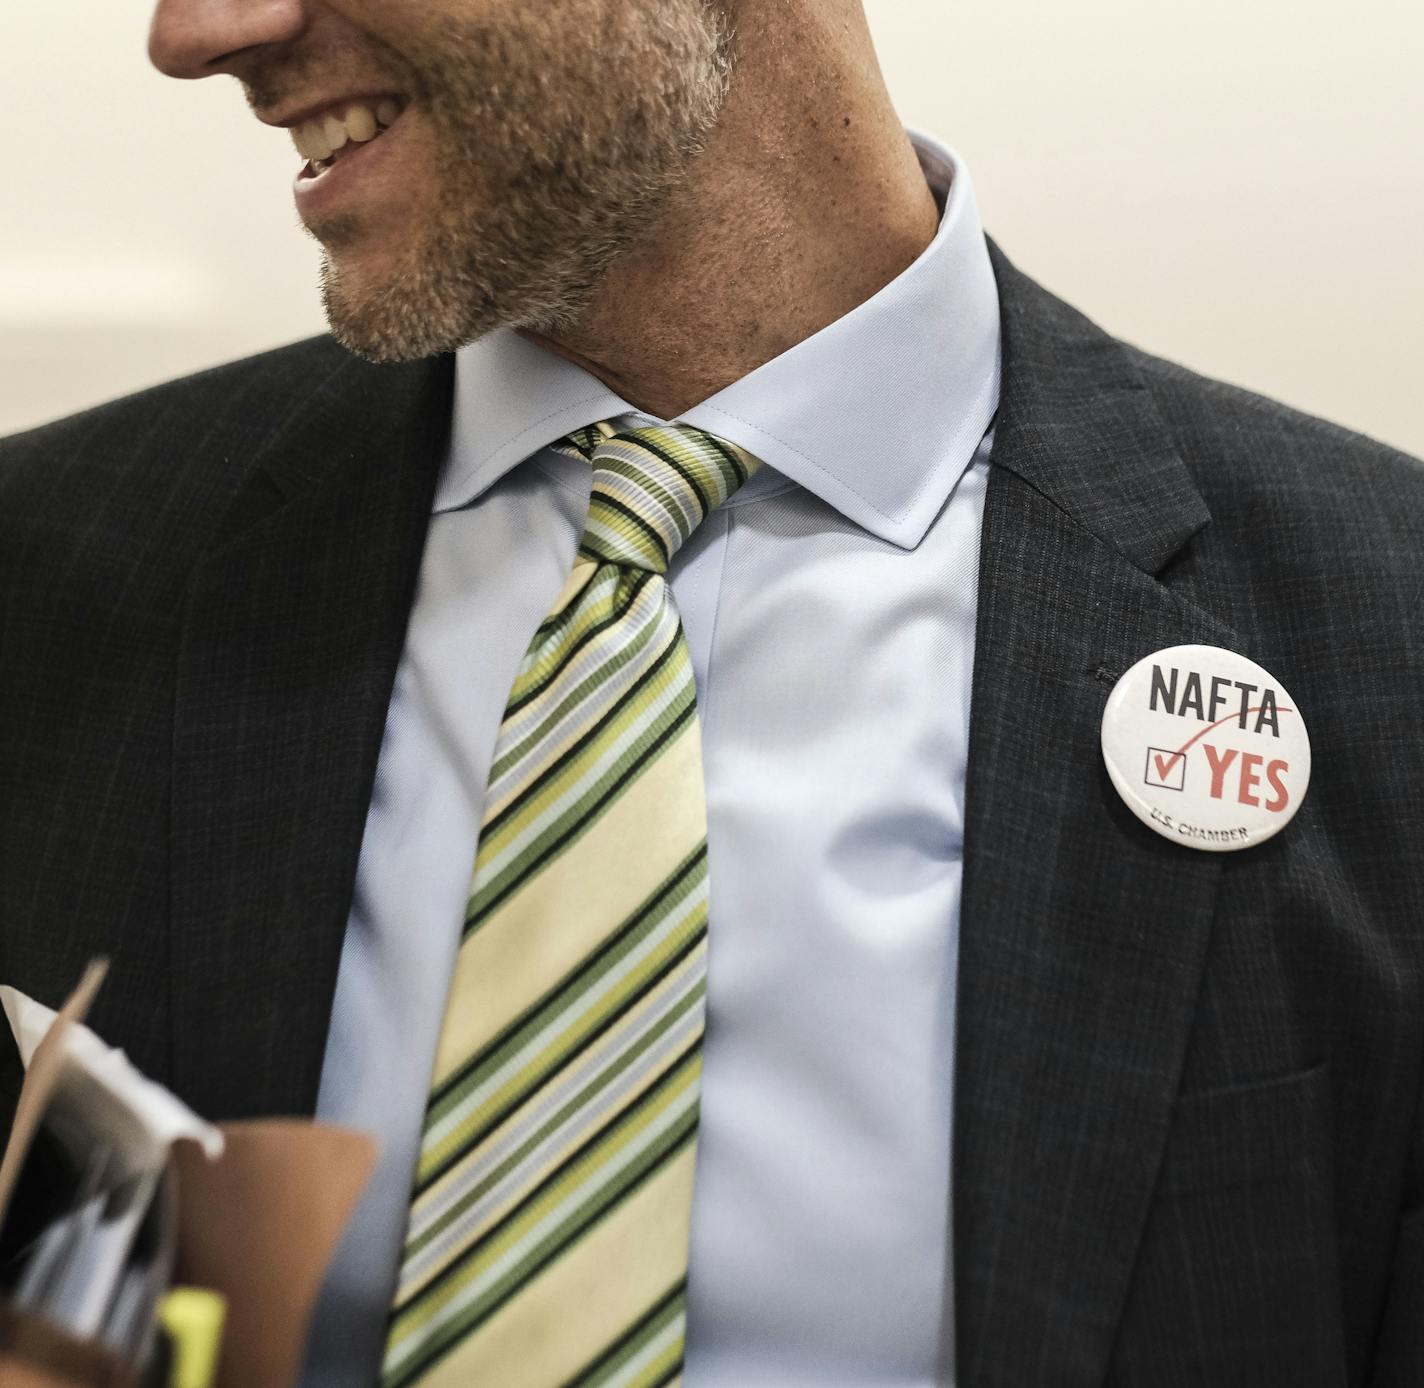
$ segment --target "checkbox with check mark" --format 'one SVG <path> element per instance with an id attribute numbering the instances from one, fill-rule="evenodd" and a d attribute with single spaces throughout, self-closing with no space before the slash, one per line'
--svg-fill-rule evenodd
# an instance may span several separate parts
<path id="1" fill-rule="evenodd" d="M 1149 747 L 1147 751 L 1146 769 L 1144 778 L 1146 785 L 1180 791 L 1184 790 L 1187 752 L 1183 750 L 1173 751 L 1169 749 Z"/>

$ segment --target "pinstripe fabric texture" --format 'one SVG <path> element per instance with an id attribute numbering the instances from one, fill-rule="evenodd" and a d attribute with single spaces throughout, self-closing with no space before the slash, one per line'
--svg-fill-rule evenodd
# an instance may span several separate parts
<path id="1" fill-rule="evenodd" d="M 578 431 L 557 447 L 591 462 L 594 474 L 588 518 L 572 573 L 520 665 L 496 741 L 465 924 L 437 1053 L 383 1374 L 384 1384 L 650 1388 L 677 1381 L 682 1365 L 686 1265 L 704 1014 L 708 886 L 705 806 L 692 664 L 664 574 L 682 542 L 760 466 L 745 451 L 687 426 L 652 426 L 619 433 L 606 422 Z"/>

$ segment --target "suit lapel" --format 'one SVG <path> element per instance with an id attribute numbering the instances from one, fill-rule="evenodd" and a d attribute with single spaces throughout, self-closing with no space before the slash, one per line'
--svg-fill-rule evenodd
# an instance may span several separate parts
<path id="1" fill-rule="evenodd" d="M 302 381 L 298 423 L 275 425 L 217 543 L 198 569 L 190 589 L 177 675 L 174 719 L 172 957 L 174 1075 L 178 1092 L 211 1117 L 310 1111 L 314 1106 L 335 979 L 389 698 L 413 595 L 450 411 L 449 361 L 373 369 L 343 355 L 325 380 Z"/>
<path id="2" fill-rule="evenodd" d="M 969 765 L 956 1057 L 954 1199 L 957 1382 L 981 1388 L 1101 1384 L 1153 1187 L 1185 1053 L 1222 865 L 1221 856 L 1177 848 L 1145 828 L 1121 804 L 1102 767 L 1098 726 L 1114 678 L 1147 653 L 1183 642 L 1240 646 L 1233 633 L 1171 592 L 1156 576 L 1210 517 L 1122 347 L 1014 270 L 991 243 L 1002 306 L 1004 376 L 984 522 Z"/>

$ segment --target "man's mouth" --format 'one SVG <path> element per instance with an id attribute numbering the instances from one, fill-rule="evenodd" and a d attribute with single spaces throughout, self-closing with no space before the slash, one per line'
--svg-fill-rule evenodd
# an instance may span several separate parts
<path id="1" fill-rule="evenodd" d="M 403 101 L 392 95 L 367 102 L 346 102 L 293 127 L 290 132 L 298 153 L 307 162 L 300 177 L 317 178 L 356 149 L 380 137 L 399 117 L 404 107 Z"/>

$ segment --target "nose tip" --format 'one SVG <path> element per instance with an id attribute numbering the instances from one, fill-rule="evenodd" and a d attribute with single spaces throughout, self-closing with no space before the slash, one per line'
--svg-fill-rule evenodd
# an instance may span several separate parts
<path id="1" fill-rule="evenodd" d="M 151 62 L 162 73 L 176 78 L 193 79 L 232 71 L 231 59 L 252 48 L 289 41 L 302 30 L 304 0 L 158 0 L 150 25 L 148 51 Z"/>

